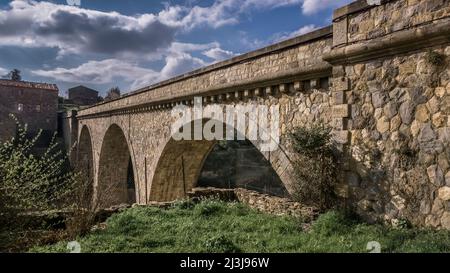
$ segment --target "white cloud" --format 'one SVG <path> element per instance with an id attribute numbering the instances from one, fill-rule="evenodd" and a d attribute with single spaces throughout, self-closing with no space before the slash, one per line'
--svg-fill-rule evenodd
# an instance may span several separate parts
<path id="1" fill-rule="evenodd" d="M 1 78 L 7 75 L 9 72 L 8 70 L 1 67 L 0 68 L 0 78 Z"/>
<path id="2" fill-rule="evenodd" d="M 277 42 L 285 40 L 299 36 L 313 31 L 317 29 L 319 27 L 315 26 L 317 25 L 311 24 L 302 27 L 292 32 L 288 32 L 278 33 L 273 36 L 272 40 L 273 42 Z"/>
<path id="3" fill-rule="evenodd" d="M 327 7 L 337 7 L 351 0 L 217 0 L 210 6 L 198 6 L 188 7 L 176 5 L 167 7 L 157 14 L 148 13 L 132 16 L 125 15 L 115 12 L 107 12 L 85 9 L 80 7 L 53 3 L 44 1 L 20 0 L 14 0 L 9 3 L 10 9 L 0 10 L 0 45 L 9 45 L 25 47 L 57 47 L 62 55 L 69 53 L 102 54 L 106 57 L 117 57 L 121 54 L 134 54 L 138 56 L 155 52 L 162 48 L 169 48 L 178 30 L 188 31 L 199 26 L 205 26 L 214 28 L 237 23 L 241 14 L 249 12 L 254 9 L 272 9 L 285 6 L 301 5 L 305 14 L 311 14 Z"/>
<path id="4" fill-rule="evenodd" d="M 313 31 L 317 29 L 318 27 L 313 24 L 311 24 L 302 27 L 296 31 L 292 32 L 290 35 L 290 37 L 293 37 L 302 35 Z"/>
<path id="5" fill-rule="evenodd" d="M 175 26 L 186 30 L 190 30 L 199 26 L 208 26 L 214 28 L 218 28 L 227 25 L 232 25 L 238 23 L 241 14 L 248 13 L 252 10 L 267 10 L 289 6 L 297 6 L 302 10 L 304 14 L 310 15 L 324 9 L 337 7 L 352 1 L 353 0 L 216 0 L 212 6 L 205 7 L 195 6 L 190 8 L 178 5 L 174 6 L 168 6 L 158 14 L 158 18 L 167 25 Z"/>
<path id="6" fill-rule="evenodd" d="M 53 79 L 58 81 L 74 83 L 107 84 L 117 81 L 124 81 L 130 84 L 130 89 L 132 90 L 140 88 L 193 70 L 209 64 L 200 59 L 193 57 L 186 53 L 169 54 L 165 59 L 166 63 L 160 72 L 147 68 L 142 67 L 137 63 L 132 63 L 117 59 L 108 59 L 100 61 L 89 61 L 77 67 L 71 68 L 64 68 L 60 67 L 49 70 L 33 70 L 32 74 L 39 76 Z"/>
<path id="7" fill-rule="evenodd" d="M 195 6 L 191 8 L 176 6 L 169 7 L 159 13 L 159 16 L 164 23 L 189 30 L 201 26 L 207 26 L 215 28 L 238 23 L 238 17 L 237 19 L 235 0 L 224 0 L 222 1 L 216 1 L 212 6 L 206 7 Z"/>
<path id="8" fill-rule="evenodd" d="M 199 68 L 207 65 L 207 63 L 201 59 L 192 56 L 186 53 L 180 53 L 176 54 L 172 54 L 166 57 L 166 64 L 161 71 L 160 79 L 165 79 L 185 73 Z"/>
<path id="9" fill-rule="evenodd" d="M 135 16 L 128 16 L 113 12 L 104 12 L 80 8 L 75 6 L 61 5 L 48 2 L 37 2 L 29 0 L 15 0 L 10 3 L 10 9 L 0 11 L 0 45 L 12 45 L 24 47 L 55 47 L 60 50 L 60 54 L 73 53 L 115 55 L 126 52 L 140 53 L 150 51 L 155 51 L 159 48 L 167 47 L 173 41 L 176 29 L 161 22 L 158 17 L 152 14 L 147 14 Z"/>
<path id="10" fill-rule="evenodd" d="M 331 8 L 335 8 L 339 7 L 344 6 L 344 5 L 354 1 L 355 0 L 304 0 L 302 5 L 302 9 L 303 13 L 307 15 L 311 15 L 316 13 L 322 10 Z"/>
<path id="11" fill-rule="evenodd" d="M 158 73 L 151 69 L 139 67 L 137 64 L 124 62 L 124 60 L 110 59 L 99 61 L 90 61 L 74 68 L 56 68 L 52 70 L 33 70 L 32 73 L 39 76 L 50 78 L 61 81 L 66 82 L 100 84 L 106 84 L 119 79 L 128 82 L 132 82 L 145 77 L 147 78 L 152 77 L 156 79 L 158 77 Z"/>
<path id="12" fill-rule="evenodd" d="M 234 57 L 236 54 L 230 51 L 224 50 L 218 47 L 214 47 L 216 48 L 213 48 L 203 52 L 202 54 L 214 60 L 215 61 L 220 61 Z"/>
<path id="13" fill-rule="evenodd" d="M 109 84 L 118 80 L 126 81 L 134 89 L 190 71 L 209 64 L 200 54 L 215 61 L 219 61 L 235 56 L 233 52 L 221 48 L 220 44 L 216 42 L 203 44 L 185 43 L 175 40 L 180 31 L 186 32 L 199 27 L 217 28 L 238 23 L 241 16 L 254 10 L 271 9 L 288 6 L 297 6 L 306 14 L 312 14 L 326 7 L 326 5 L 336 6 L 349 1 L 343 0 L 217 0 L 210 6 L 171 6 L 167 4 L 165 9 L 155 14 L 124 15 L 117 12 L 106 12 L 86 9 L 76 6 L 72 6 L 44 1 L 20 0 L 12 0 L 8 9 L 0 10 L 0 46 L 34 47 L 55 48 L 59 49 L 59 58 L 65 57 L 71 54 L 76 54 L 86 61 L 81 66 L 69 68 L 63 67 L 40 69 L 31 72 L 35 75 L 54 79 L 58 81 L 103 84 Z M 245 33 L 241 35 L 241 44 L 247 44 L 249 49 L 254 49 L 273 41 L 250 40 Z M 282 33 L 279 37 L 292 37 L 311 30 L 316 26 L 308 25 L 292 33 Z M 143 62 L 165 60 L 160 71 L 148 68 L 148 64 Z M 0 75 L 6 69 L 0 68 Z M 102 60 L 93 62 L 93 58 Z"/>
<path id="14" fill-rule="evenodd" d="M 189 52 L 206 50 L 214 48 L 220 47 L 220 44 L 217 42 L 202 44 L 186 43 L 174 42 L 169 49 L 169 52 L 173 52 L 177 53 L 182 52 Z"/>
<path id="15" fill-rule="evenodd" d="M 261 48 L 269 44 L 269 40 L 262 40 L 255 38 L 250 37 L 249 33 L 245 31 L 238 31 L 238 37 L 237 39 L 242 46 L 243 46 L 245 50 L 254 50 L 258 48 Z"/>

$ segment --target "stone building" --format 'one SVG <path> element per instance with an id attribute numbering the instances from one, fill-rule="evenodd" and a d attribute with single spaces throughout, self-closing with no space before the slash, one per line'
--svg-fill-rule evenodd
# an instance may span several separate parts
<path id="1" fill-rule="evenodd" d="M 28 133 L 32 134 L 42 129 L 44 138 L 50 137 L 57 128 L 58 87 L 54 84 L 41 83 L 18 81 L 6 80 L 2 79 L 0 82 L 0 142 L 6 140 L 15 135 L 16 131 L 16 125 L 14 120 L 8 116 L 13 113 L 22 123 L 28 124 Z"/>
<path id="2" fill-rule="evenodd" d="M 81 106 L 90 105 L 95 104 L 103 100 L 99 96 L 99 92 L 90 88 L 81 85 L 69 89 L 68 92 L 68 99 L 66 102 L 74 105 Z"/>

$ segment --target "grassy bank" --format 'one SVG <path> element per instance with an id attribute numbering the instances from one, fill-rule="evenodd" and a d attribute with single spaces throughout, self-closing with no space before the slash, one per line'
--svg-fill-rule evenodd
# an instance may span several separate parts
<path id="1" fill-rule="evenodd" d="M 206 201 L 198 204 L 182 203 L 170 209 L 163 209 L 144 207 L 129 209 L 108 219 L 106 229 L 93 232 L 77 240 L 81 245 L 82 252 L 366 252 L 367 243 L 373 241 L 381 243 L 381 252 L 450 252 L 450 232 L 408 229 L 392 229 L 377 225 L 368 225 L 349 218 L 338 212 L 329 212 L 322 215 L 306 231 L 301 220 L 289 217 L 274 216 L 258 212 L 239 204 L 213 201 Z M 61 242 L 55 245 L 34 247 L 30 252 L 66 252 L 67 242 Z"/>

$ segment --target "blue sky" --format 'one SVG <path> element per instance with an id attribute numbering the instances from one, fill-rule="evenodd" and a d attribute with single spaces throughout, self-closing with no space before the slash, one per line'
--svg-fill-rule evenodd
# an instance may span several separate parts
<path id="1" fill-rule="evenodd" d="M 103 96 L 110 87 L 119 86 L 124 93 L 233 56 L 251 51 L 278 41 L 299 35 L 330 24 L 333 9 L 351 2 L 351 0 L 167 0 L 80 0 L 81 5 L 69 5 L 77 0 L 34 1 L 30 0 L 18 0 L 12 1 L 0 0 L 0 75 L 4 75 L 13 68 L 21 69 L 24 80 L 57 83 L 61 94 L 65 96 L 67 88 L 81 84 L 99 90 Z"/>

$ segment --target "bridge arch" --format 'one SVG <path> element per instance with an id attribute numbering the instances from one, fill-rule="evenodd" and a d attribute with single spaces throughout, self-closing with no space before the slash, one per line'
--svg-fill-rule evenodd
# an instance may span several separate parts
<path id="1" fill-rule="evenodd" d="M 77 160 L 76 169 L 81 172 L 83 181 L 84 182 L 82 195 L 84 205 L 89 206 L 93 200 L 94 186 L 94 162 L 92 140 L 91 134 L 88 126 L 84 125 L 80 132 L 77 148 Z"/>
<path id="2" fill-rule="evenodd" d="M 100 152 L 97 179 L 96 199 L 100 207 L 106 207 L 126 203 L 130 204 L 135 202 L 136 198 L 135 175 L 135 167 L 131 154 L 131 150 L 128 142 L 123 130 L 116 124 L 112 124 L 107 130 L 103 138 Z"/>
<path id="3" fill-rule="evenodd" d="M 150 190 L 150 201 L 171 201 L 185 197 L 187 192 L 197 186 L 200 175 L 205 164 L 205 161 L 219 142 L 216 140 L 175 140 L 173 136 L 167 141 L 159 158 L 153 177 Z M 261 153 L 261 157 L 268 162 L 287 194 L 289 190 L 289 182 L 285 172 L 290 166 L 282 165 L 289 160 L 283 151 L 279 151 L 268 153 L 263 153 L 259 151 L 260 143 L 257 141 L 244 140 L 248 142 Z M 235 129 L 237 128 L 232 128 L 236 136 L 238 134 L 245 135 Z M 193 129 L 195 120 L 190 123 Z M 226 124 L 223 124 L 224 128 L 224 133 L 226 130 Z M 209 120 L 205 119 L 203 124 Z"/>
<path id="4" fill-rule="evenodd" d="M 90 131 L 87 125 L 84 125 L 81 130 L 77 147 L 77 169 L 82 170 L 86 177 L 91 180 L 94 176 L 93 161 L 93 152 L 92 139 Z"/>

